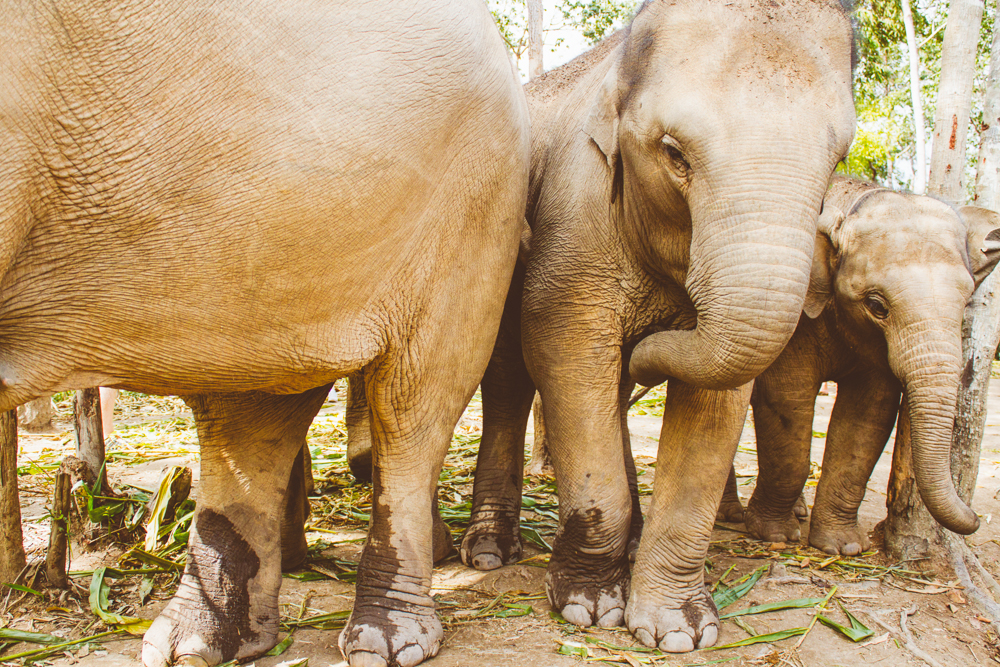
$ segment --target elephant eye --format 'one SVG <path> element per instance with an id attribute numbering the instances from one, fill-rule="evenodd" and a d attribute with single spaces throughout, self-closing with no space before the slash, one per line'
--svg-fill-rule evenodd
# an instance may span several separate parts
<path id="1" fill-rule="evenodd" d="M 687 178 L 690 174 L 691 168 L 688 162 L 686 161 L 680 148 L 676 141 L 667 134 L 662 139 L 663 149 L 668 161 L 668 166 L 679 178 Z"/>
<path id="2" fill-rule="evenodd" d="M 869 293 L 863 300 L 864 305 L 869 312 L 877 319 L 882 320 L 888 317 L 889 311 L 888 306 L 883 298 L 879 295 L 874 293 Z"/>

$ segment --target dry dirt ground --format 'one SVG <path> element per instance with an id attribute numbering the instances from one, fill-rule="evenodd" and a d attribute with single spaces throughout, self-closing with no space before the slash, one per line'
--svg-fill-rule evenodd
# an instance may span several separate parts
<path id="1" fill-rule="evenodd" d="M 672 656 L 642 650 L 625 631 L 581 630 L 553 618 L 543 592 L 545 552 L 528 544 L 524 562 L 486 573 L 469 570 L 453 557 L 435 570 L 434 591 L 446 629 L 446 640 L 432 667 L 485 666 L 538 667 L 592 663 L 673 665 L 924 665 L 905 647 L 900 625 L 901 610 L 917 607 L 906 623 L 916 645 L 941 666 L 1000 664 L 1000 648 L 985 619 L 969 606 L 955 582 L 930 580 L 917 574 L 919 563 L 892 564 L 875 551 L 858 558 L 833 558 L 801 545 L 766 545 L 747 539 L 740 525 L 716 526 L 705 580 L 731 583 L 763 567 L 763 578 L 725 612 L 791 599 L 824 597 L 837 587 L 824 615 L 848 626 L 847 610 L 875 634 L 857 643 L 817 622 L 806 635 L 741 647 Z M 283 618 L 288 622 L 349 610 L 353 601 L 352 568 L 360 553 L 369 498 L 367 486 L 354 485 L 344 466 L 343 404 L 334 392 L 309 434 L 320 495 L 313 499 L 311 558 L 306 569 L 284 580 L 281 596 Z M 125 395 L 117 408 L 118 427 L 109 444 L 109 475 L 119 489 L 152 488 L 165 465 L 192 466 L 197 497 L 197 446 L 190 415 L 179 400 Z M 41 597 L 0 590 L 0 627 L 49 633 L 73 639 L 108 630 L 88 607 L 87 592 L 94 567 L 138 567 L 121 560 L 127 544 L 73 553 L 74 593 L 60 597 L 49 590 Z M 51 469 L 74 445 L 68 429 L 69 401 L 62 401 L 55 432 L 43 435 L 21 433 L 22 503 L 29 560 L 41 558 L 48 533 L 45 504 L 51 491 Z M 1000 381 L 991 387 L 990 409 L 974 506 L 983 518 L 982 528 L 968 540 L 988 571 L 1000 576 L 998 473 L 1000 469 Z M 459 540 L 463 507 L 466 517 L 476 438 L 481 427 L 480 404 L 474 400 L 460 424 L 442 483 L 443 516 L 455 522 L 455 538 Z M 74 646 L 45 658 L 48 664 L 90 667 L 136 665 L 142 641 L 124 634 Z M 153 619 L 169 598 L 177 581 L 173 574 L 157 574 L 150 598 L 140 604 L 141 574 L 112 580 L 109 609 L 118 613 Z M 631 409 L 630 429 L 646 505 L 655 475 L 656 446 L 660 425 L 654 394 Z M 344 664 L 336 643 L 339 630 L 306 626 L 295 630 L 292 643 L 282 655 L 256 660 L 259 667 L 307 657 L 313 667 Z M 751 615 L 723 621 L 719 645 L 811 624 L 814 612 L 811 607 Z M 552 539 L 552 499 L 544 478 L 526 480 L 526 493 L 536 504 L 523 515 L 543 539 Z M 870 529 L 884 516 L 886 484 L 891 463 L 891 441 L 870 483 L 862 511 L 862 523 Z M 757 467 L 751 415 L 736 460 L 744 502 L 752 490 Z M 820 463 L 833 396 L 820 396 L 814 425 L 813 460 Z M 33 644 L 0 645 L 0 658 L 39 648 Z M 815 478 L 805 492 L 811 507 Z"/>

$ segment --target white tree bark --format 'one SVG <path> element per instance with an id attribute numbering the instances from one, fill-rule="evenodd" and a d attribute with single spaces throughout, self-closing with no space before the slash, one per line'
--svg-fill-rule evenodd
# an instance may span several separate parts
<path id="1" fill-rule="evenodd" d="M 903 18 L 906 35 L 909 58 L 911 100 L 913 112 L 915 139 L 915 158 L 914 177 L 912 187 L 915 194 L 924 194 L 926 187 L 926 177 L 927 171 L 926 160 L 925 131 L 920 80 L 919 58 L 912 15 L 909 0 L 901 0 Z"/>
<path id="2" fill-rule="evenodd" d="M 966 198 L 963 185 L 975 64 L 984 7 L 983 0 L 951 0 L 941 55 L 941 76 L 939 85 L 928 186 L 928 193 L 957 204 L 964 203 Z"/>
<path id="3" fill-rule="evenodd" d="M 527 0 L 529 31 L 529 80 L 533 80 L 544 72 L 543 61 L 543 9 L 542 0 Z"/>
<path id="4" fill-rule="evenodd" d="M 990 63 L 983 104 L 983 129 L 978 160 L 974 204 L 996 211 L 1000 209 L 1000 22 L 996 22 L 994 28 Z"/>

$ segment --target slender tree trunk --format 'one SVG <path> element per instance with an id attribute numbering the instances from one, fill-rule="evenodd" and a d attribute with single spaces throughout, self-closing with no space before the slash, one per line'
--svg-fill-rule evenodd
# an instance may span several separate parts
<path id="1" fill-rule="evenodd" d="M 983 7 L 977 0 L 953 0 L 949 14 L 942 57 L 942 77 L 936 121 L 929 192 L 959 204 L 964 198 L 962 180 L 975 59 Z M 1000 334 L 1000 299 L 996 299 L 997 274 L 993 273 L 980 284 L 966 308 L 963 324 L 963 372 L 958 394 L 955 427 L 952 434 L 951 467 L 957 490 L 963 501 L 970 503 L 978 474 L 990 370 Z M 950 568 L 953 559 L 945 532 L 930 515 L 919 496 L 910 461 L 909 425 L 904 400 L 898 426 L 887 500 L 888 515 L 885 524 L 885 542 L 890 556 L 901 559 L 928 558 L 933 566 L 942 571 Z M 997 170 L 996 146 L 986 147 L 989 138 L 985 136 L 980 158 L 980 173 L 988 175 L 991 161 L 994 174 Z M 991 80 L 993 91 L 987 91 L 988 119 L 997 117 L 997 78 L 994 71 Z M 976 193 L 981 205 L 996 206 L 996 187 L 984 184 L 982 193 Z M 994 50 L 994 64 L 999 54 Z"/>
<path id="2" fill-rule="evenodd" d="M 104 470 L 105 458 L 105 447 L 100 397 L 98 388 L 83 389 L 76 392 L 74 398 L 74 414 L 77 457 L 86 463 L 91 469 L 99 483 L 98 488 L 104 489 L 106 485 L 106 474 Z"/>
<path id="3" fill-rule="evenodd" d="M 543 63 L 543 7 L 542 0 L 527 0 L 529 31 L 529 80 L 533 80 L 542 74 L 544 70 Z"/>
<path id="4" fill-rule="evenodd" d="M 966 151 L 976 57 L 984 8 L 983 0 L 951 0 L 941 55 L 941 76 L 939 86 L 928 187 L 928 193 L 958 204 L 966 200 L 963 182 L 966 159 Z"/>
<path id="5" fill-rule="evenodd" d="M 976 184 L 974 200 L 975 204 L 995 211 L 1000 209 L 1000 21 L 995 21 L 989 69 L 984 95 L 983 112 L 983 127 L 977 165 Z"/>
<path id="6" fill-rule="evenodd" d="M 0 582 L 12 583 L 25 566 L 26 558 L 24 550 L 17 481 L 17 430 L 16 411 L 12 410 L 0 415 Z"/>
<path id="7" fill-rule="evenodd" d="M 909 0 L 901 0 L 903 18 L 906 35 L 909 59 L 911 100 L 912 104 L 915 136 L 915 161 L 913 185 L 913 192 L 923 194 L 925 190 L 925 180 L 927 172 L 926 159 L 925 134 L 920 77 L 919 59 L 912 15 Z"/>

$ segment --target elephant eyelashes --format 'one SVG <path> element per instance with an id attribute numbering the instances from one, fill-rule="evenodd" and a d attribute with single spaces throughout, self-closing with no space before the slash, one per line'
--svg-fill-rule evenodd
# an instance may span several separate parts
<path id="1" fill-rule="evenodd" d="M 889 312 L 888 307 L 884 300 L 879 296 L 875 294 L 868 294 L 863 301 L 864 305 L 869 312 L 877 319 L 882 320 L 888 316 Z"/>
<path id="2" fill-rule="evenodd" d="M 668 159 L 668 166 L 674 174 L 681 178 L 688 178 L 690 171 L 690 166 L 683 156 L 682 152 L 675 144 L 674 140 L 668 136 L 664 136 L 662 140 L 664 151 Z"/>

